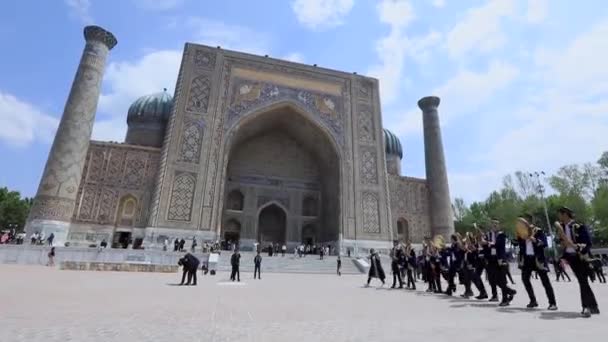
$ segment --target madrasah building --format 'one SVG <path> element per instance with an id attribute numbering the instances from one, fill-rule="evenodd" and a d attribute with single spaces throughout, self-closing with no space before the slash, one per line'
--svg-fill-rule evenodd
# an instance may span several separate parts
<path id="1" fill-rule="evenodd" d="M 454 230 L 448 182 L 438 114 L 439 97 L 425 97 L 418 102 L 423 118 L 426 180 L 400 175 L 403 150 L 398 137 L 382 127 L 378 80 L 360 75 L 190 43 L 185 44 L 174 95 L 163 92 L 142 96 L 131 105 L 126 114 L 128 129 L 124 143 L 93 141 L 91 137 L 107 56 L 118 42 L 111 33 L 95 25 L 84 28 L 85 46 L 26 226 L 27 233 L 44 232 L 47 237 L 53 231 L 56 243 L 87 246 L 104 240 L 118 244 L 131 240 L 134 248 L 155 248 L 168 239 L 196 237 L 199 242 L 225 240 L 238 241 L 243 249 L 251 248 L 255 242 L 285 244 L 290 248 L 301 243 L 329 244 L 342 248 L 387 248 L 395 238 L 420 243 L 425 236 L 441 234 L 447 237 Z"/>

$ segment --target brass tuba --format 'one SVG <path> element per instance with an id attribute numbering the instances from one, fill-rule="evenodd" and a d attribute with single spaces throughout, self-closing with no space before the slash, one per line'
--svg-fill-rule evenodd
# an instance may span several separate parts
<path id="1" fill-rule="evenodd" d="M 516 234 L 517 238 L 524 240 L 528 239 L 530 236 L 531 225 L 524 218 L 518 217 L 516 223 Z"/>
<path id="2" fill-rule="evenodd" d="M 434 247 L 437 251 L 441 250 L 445 247 L 445 243 L 444 239 L 442 235 L 435 235 L 431 241 L 430 243 L 432 247 Z"/>

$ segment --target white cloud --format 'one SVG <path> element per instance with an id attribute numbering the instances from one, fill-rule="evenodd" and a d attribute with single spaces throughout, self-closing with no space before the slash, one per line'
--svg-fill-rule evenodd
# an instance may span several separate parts
<path id="1" fill-rule="evenodd" d="M 293 62 L 300 63 L 304 63 L 305 60 L 303 55 L 301 53 L 295 52 L 293 53 L 291 53 L 281 58 L 282 59 L 287 60 Z"/>
<path id="2" fill-rule="evenodd" d="M 104 88 L 109 89 L 100 96 L 97 120 L 93 132 L 93 138 L 99 140 L 123 141 L 126 128 L 126 117 L 129 106 L 139 97 L 162 91 L 165 87 L 169 93 L 173 95 L 182 55 L 182 51 L 165 50 L 148 53 L 135 62 L 114 62 L 109 65 L 104 76 Z"/>
<path id="3" fill-rule="evenodd" d="M 164 11 L 174 9 L 182 5 L 185 0 L 133 0 L 136 6 L 142 9 L 154 11 Z"/>
<path id="4" fill-rule="evenodd" d="M 93 128 L 92 137 L 93 140 L 119 142 L 123 142 L 125 138 L 127 129 L 126 118 L 126 112 L 124 117 L 98 120 L 95 123 Z"/>
<path id="5" fill-rule="evenodd" d="M 345 16 L 350 12 L 354 4 L 354 0 L 295 0 L 292 4 L 292 8 L 298 21 L 305 26 L 314 30 L 319 30 L 333 27 L 341 25 Z"/>
<path id="6" fill-rule="evenodd" d="M 270 46 L 270 39 L 266 34 L 258 32 L 249 28 L 236 25 L 229 25 L 223 22 L 197 17 L 191 17 L 186 21 L 186 26 L 190 28 L 196 42 L 211 46 L 221 46 L 222 48 L 241 51 L 260 55 L 269 54 Z"/>
<path id="7" fill-rule="evenodd" d="M 93 19 L 90 13 L 90 0 L 64 0 L 66 5 L 68 6 L 70 11 L 70 15 L 79 20 L 84 24 L 88 25 L 93 23 Z"/>
<path id="8" fill-rule="evenodd" d="M 527 10 L 526 17 L 529 23 L 539 23 L 545 20 L 547 16 L 549 7 L 549 0 L 527 0 Z"/>
<path id="9" fill-rule="evenodd" d="M 12 95 L 0 91 L 0 140 L 4 141 L 9 144 L 17 146 L 26 146 L 36 141 L 44 142 L 46 143 L 51 142 L 58 124 L 58 120 L 32 105 L 19 99 Z"/>
<path id="10" fill-rule="evenodd" d="M 443 8 L 445 5 L 445 0 L 433 0 L 432 3 L 433 6 L 437 8 Z"/>
<path id="11" fill-rule="evenodd" d="M 409 1 L 391 0 L 383 0 L 377 6 L 380 21 L 390 26 L 389 34 L 376 42 L 376 50 L 379 62 L 368 70 L 368 74 L 379 79 L 383 104 L 389 104 L 395 100 L 401 88 L 403 70 L 405 63 L 405 59 L 408 54 L 408 49 L 410 49 L 415 45 L 407 36 L 405 30 L 407 26 L 415 17 L 413 9 Z M 418 44 L 420 46 L 424 45 L 426 40 L 422 39 Z"/>
<path id="12" fill-rule="evenodd" d="M 504 45 L 506 41 L 506 36 L 502 30 L 501 23 L 503 18 L 511 16 L 515 14 L 515 0 L 492 0 L 479 7 L 469 9 L 463 20 L 457 23 L 447 35 L 447 40 L 446 45 L 449 55 L 454 58 L 461 58 L 474 49 L 480 52 L 488 52 L 496 49 Z"/>
<path id="13" fill-rule="evenodd" d="M 483 105 L 491 101 L 497 92 L 506 88 L 520 75 L 520 71 L 515 67 L 507 63 L 499 61 L 492 61 L 485 72 L 475 72 L 464 69 L 458 72 L 455 76 L 448 80 L 442 85 L 436 88 L 430 93 L 441 98 L 441 107 L 449 108 L 445 111 L 441 111 L 441 122 L 442 126 L 449 124 L 449 122 L 462 116 L 474 114 Z M 394 124 L 395 133 L 399 135 L 421 134 L 422 130 L 422 117 L 418 108 L 405 111 L 405 114 L 397 116 L 403 119 L 399 122 Z"/>
<path id="14" fill-rule="evenodd" d="M 591 162 L 597 160 L 602 152 L 608 150 L 608 141 L 605 137 L 608 130 L 608 70 L 602 66 L 608 58 L 608 42 L 605 38 L 608 33 L 608 21 L 604 21 L 581 35 L 565 46 L 551 51 L 540 49 L 536 54 L 539 76 L 532 78 L 532 85 L 525 90 L 528 94 L 515 103 L 512 110 L 508 108 L 496 118 L 497 122 L 509 122 L 508 126 L 489 126 L 484 129 L 496 131 L 495 140 L 482 152 L 481 161 L 488 167 L 479 173 L 497 175 L 493 181 L 483 185 L 488 191 L 494 188 L 501 176 L 519 170 L 543 170 L 551 174 L 564 164 Z M 508 121 L 512 116 L 516 119 Z"/>

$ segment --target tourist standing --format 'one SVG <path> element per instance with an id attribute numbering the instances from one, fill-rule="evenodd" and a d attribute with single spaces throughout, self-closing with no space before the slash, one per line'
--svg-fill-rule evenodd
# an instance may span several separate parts
<path id="1" fill-rule="evenodd" d="M 179 248 L 179 242 L 178 238 L 175 238 L 174 243 L 174 250 L 172 251 L 177 252 Z"/>
<path id="2" fill-rule="evenodd" d="M 236 278 L 240 283 L 240 273 L 239 269 L 240 263 L 240 254 L 236 248 L 231 257 L 231 267 L 232 269 L 231 274 L 231 278 L 230 276 L 231 281 L 235 281 Z"/>
<path id="3" fill-rule="evenodd" d="M 47 256 L 48 256 L 48 259 L 47 266 L 52 267 L 54 267 L 55 247 L 52 247 L 50 251 Z"/>
<path id="4" fill-rule="evenodd" d="M 261 279 L 261 266 L 262 258 L 259 251 L 257 251 L 256 255 L 254 258 L 254 279 L 256 278 L 256 274 L 258 279 Z"/>
<path id="5" fill-rule="evenodd" d="M 338 254 L 337 261 L 337 275 L 340 276 L 341 276 L 341 272 L 342 262 L 340 257 Z"/>
<path id="6" fill-rule="evenodd" d="M 370 254 L 368 257 L 370 261 L 370 268 L 368 274 L 368 278 L 367 282 L 365 286 L 369 287 L 372 278 L 377 278 L 382 282 L 382 286 L 386 285 L 385 284 L 385 274 L 381 264 L 380 256 L 374 249 L 370 249 Z"/>
<path id="7" fill-rule="evenodd" d="M 51 233 L 49 237 L 47 239 L 48 246 L 51 246 L 52 248 L 54 237 L 54 233 Z"/>
<path id="8" fill-rule="evenodd" d="M 282 257 L 284 257 L 286 252 L 287 248 L 285 244 L 283 244 L 281 248 L 282 253 Z"/>
<path id="9" fill-rule="evenodd" d="M 586 260 L 590 251 L 591 245 L 591 239 L 587 227 L 583 224 L 579 224 L 574 221 L 574 212 L 570 209 L 566 207 L 561 207 L 558 211 L 558 218 L 560 222 L 557 225 L 559 238 L 564 249 L 563 259 L 567 261 L 579 283 L 582 308 L 582 317 L 589 317 L 593 314 L 600 314 L 599 308 L 593 292 L 590 286 L 588 276 L 589 270 L 589 266 Z"/>
<path id="10" fill-rule="evenodd" d="M 193 237 L 192 246 L 191 244 L 191 249 L 192 253 L 195 253 L 196 245 L 197 247 L 197 242 L 196 237 Z"/>
<path id="11" fill-rule="evenodd" d="M 163 251 L 167 251 L 168 245 L 168 239 L 164 239 L 163 244 Z"/>
<path id="12" fill-rule="evenodd" d="M 185 240 L 183 237 L 179 242 L 179 249 L 180 253 L 182 251 L 184 251 L 185 244 Z"/>

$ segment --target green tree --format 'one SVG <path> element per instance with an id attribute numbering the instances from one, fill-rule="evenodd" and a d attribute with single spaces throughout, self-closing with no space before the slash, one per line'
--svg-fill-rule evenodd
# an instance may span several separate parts
<path id="1" fill-rule="evenodd" d="M 0 188 L 0 228 L 8 228 L 9 226 L 16 225 L 18 230 L 23 230 L 31 205 L 32 200 L 27 198 L 21 198 L 20 192 L 10 191 L 5 187 Z"/>

